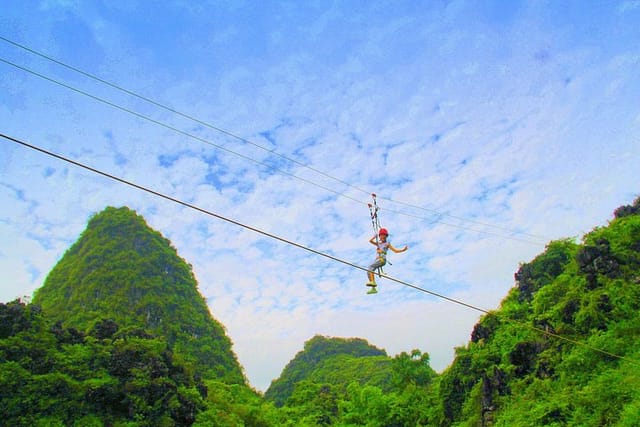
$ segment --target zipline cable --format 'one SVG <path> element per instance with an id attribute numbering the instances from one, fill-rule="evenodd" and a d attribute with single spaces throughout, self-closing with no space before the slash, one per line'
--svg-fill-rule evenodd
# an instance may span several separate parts
<path id="1" fill-rule="evenodd" d="M 365 194 L 372 194 L 370 192 L 307 164 L 286 156 L 243 137 L 190 115 L 177 110 L 164 104 L 125 88 L 93 74 L 80 69 L 14 41 L 0 35 L 0 40 L 10 44 L 49 61 L 122 92 L 182 117 L 195 122 L 218 132 L 265 151 L 270 154 L 295 164 Z M 440 217 L 446 216 L 457 220 L 475 224 L 537 239 L 550 240 L 546 237 L 528 233 L 510 228 L 462 217 L 389 198 L 381 197 L 382 200 L 430 213 Z M 467 227 L 456 226 L 436 219 L 435 222 L 445 225 L 502 237 L 504 236 Z M 412 215 L 401 212 L 385 209 L 390 212 L 426 220 L 426 218 Z"/>
<path id="2" fill-rule="evenodd" d="M 45 80 L 102 103 L 110 107 L 117 109 L 175 132 L 179 134 L 196 140 L 256 164 L 278 172 L 284 175 L 291 177 L 329 192 L 361 204 L 367 204 L 367 202 L 362 201 L 335 190 L 294 174 L 275 167 L 246 155 L 242 154 L 230 149 L 188 132 L 182 130 L 158 120 L 112 102 L 77 88 L 10 61 L 0 57 L 0 62 L 7 64 Z M 515 237 L 470 227 L 466 227 L 438 220 L 437 223 L 455 228 L 498 237 L 505 239 L 522 242 L 538 246 L 543 243 L 526 239 Z M 393 212 L 398 214 L 426 220 L 426 218 L 413 215 L 402 212 L 385 209 L 388 212 Z"/>
<path id="3" fill-rule="evenodd" d="M 0 133 L 0 137 L 15 143 L 71 164 L 102 176 L 183 206 L 221 220 L 309 252 L 363 271 L 368 271 L 368 268 L 364 267 L 282 237 L 213 212 L 149 188 L 92 167 L 13 137 Z M 509 318 L 465 302 L 415 285 L 391 276 L 385 275 L 384 277 L 391 281 L 467 308 L 489 315 L 493 315 L 508 322 L 518 325 L 547 336 L 556 338 L 591 350 L 595 352 L 640 366 L 640 361 L 621 356 L 579 341 L 556 334 L 535 326 Z"/>
<path id="4" fill-rule="evenodd" d="M 366 203 L 343 194 L 330 188 L 274 167 L 266 163 L 237 152 L 188 132 L 182 130 L 170 125 L 107 100 L 49 77 L 0 57 L 0 61 L 48 81 L 117 109 L 175 132 L 181 135 L 194 139 L 241 158 L 256 164 L 281 173 L 302 181 L 306 183 L 317 187 L 321 189 L 352 200 L 359 203 Z"/>

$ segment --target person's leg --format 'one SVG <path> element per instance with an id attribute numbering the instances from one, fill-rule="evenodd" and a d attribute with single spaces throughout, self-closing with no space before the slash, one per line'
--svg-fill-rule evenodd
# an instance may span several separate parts
<path id="1" fill-rule="evenodd" d="M 368 270 L 367 273 L 368 277 L 368 281 L 367 285 L 372 286 L 376 286 L 374 271 L 379 268 L 383 266 L 384 266 L 385 263 L 383 259 L 378 258 L 374 263 L 370 265 Z"/>

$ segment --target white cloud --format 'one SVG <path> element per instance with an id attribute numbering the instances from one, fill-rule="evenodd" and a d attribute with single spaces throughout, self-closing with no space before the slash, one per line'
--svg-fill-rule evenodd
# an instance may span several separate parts
<path id="1" fill-rule="evenodd" d="M 628 12 L 633 11 L 636 9 L 640 8 L 640 1 L 638 0 L 629 0 L 621 2 L 618 9 L 620 13 L 624 13 Z"/>

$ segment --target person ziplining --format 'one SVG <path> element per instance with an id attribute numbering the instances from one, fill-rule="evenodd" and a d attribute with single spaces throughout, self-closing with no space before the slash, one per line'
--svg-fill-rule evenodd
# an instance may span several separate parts
<path id="1" fill-rule="evenodd" d="M 368 278 L 366 285 L 370 287 L 370 290 L 366 294 L 373 294 L 377 293 L 377 284 L 375 280 L 375 272 L 377 271 L 378 275 L 382 276 L 383 272 L 382 267 L 387 264 L 387 253 L 389 249 L 395 253 L 405 252 L 408 248 L 407 244 L 401 249 L 395 248 L 388 240 L 389 234 L 387 229 L 380 227 L 376 197 L 375 193 L 372 195 L 373 203 L 368 205 L 370 210 L 371 218 L 374 231 L 374 236 L 368 241 L 376 247 L 376 259 L 369 267 L 367 272 Z"/>

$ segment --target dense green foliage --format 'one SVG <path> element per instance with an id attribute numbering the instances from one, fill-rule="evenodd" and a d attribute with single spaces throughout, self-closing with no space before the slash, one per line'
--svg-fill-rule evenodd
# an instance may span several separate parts
<path id="1" fill-rule="evenodd" d="M 443 405 L 441 425 L 473 426 L 478 425 L 636 426 L 640 417 L 640 313 L 640 198 L 631 206 L 618 208 L 608 226 L 595 229 L 584 237 L 582 244 L 560 241 L 550 243 L 545 252 L 530 262 L 522 265 L 515 275 L 516 285 L 502 302 L 500 310 L 483 317 L 475 327 L 468 346 L 457 349 L 454 363 L 439 377 L 440 399 Z"/>
<path id="2" fill-rule="evenodd" d="M 279 418 L 278 425 L 300 426 L 331 425 L 416 425 L 420 419 L 423 424 L 429 419 L 433 405 L 424 405 L 428 398 L 427 391 L 437 375 L 429 365 L 429 356 L 415 349 L 411 354 L 402 353 L 394 358 L 388 357 L 385 351 L 370 345 L 365 340 L 354 338 L 347 339 L 316 336 L 305 343 L 304 347 L 285 368 L 279 378 L 273 382 L 265 394 L 265 400 L 273 402 L 281 409 L 276 413 Z"/>
<path id="3" fill-rule="evenodd" d="M 94 334 L 86 335 L 72 328 L 65 328 L 46 319 L 37 306 L 14 301 L 7 304 L 0 304 L 0 387 L 2 394 L 0 401 L 1 424 L 9 426 L 61 426 L 65 425 L 88 426 L 185 426 L 192 425 L 198 411 L 205 408 L 206 387 L 190 372 L 174 358 L 164 339 L 150 336 L 140 332 L 122 333 L 114 322 L 109 322 L 108 328 L 95 328 Z"/>
<path id="4" fill-rule="evenodd" d="M 429 365 L 429 356 L 415 349 L 410 355 L 404 352 L 394 358 L 379 355 L 367 356 L 358 356 L 339 354 L 326 356 L 307 377 L 294 384 L 294 389 L 279 410 L 279 425 L 296 426 L 341 425 L 399 426 L 412 425 L 430 425 L 436 414 L 434 410 L 437 406 L 433 398 L 435 394 L 430 392 L 436 374 Z M 331 338 L 328 342 L 344 342 L 342 338 Z"/>
<path id="5" fill-rule="evenodd" d="M 213 426 L 557 426 L 638 426 L 640 412 L 640 197 L 632 205 L 616 208 L 612 222 L 585 235 L 581 243 L 566 239 L 549 243 L 543 253 L 518 267 L 514 285 L 497 310 L 483 316 L 474 327 L 467 345 L 456 349 L 456 358 L 447 370 L 438 376 L 429 365 L 429 355 L 416 350 L 392 357 L 361 339 L 316 336 L 309 340 L 262 397 L 245 384 L 223 328 L 209 314 L 188 265 L 178 257 L 171 245 L 128 209 L 109 209 L 93 218 L 84 234 L 54 269 L 30 306 L 17 301 L 0 305 L 0 409 L 2 424 L 20 426 L 165 426 L 176 425 Z"/>
<path id="6" fill-rule="evenodd" d="M 143 328 L 166 339 L 173 352 L 189 364 L 197 365 L 203 377 L 241 384 L 245 382 L 241 368 L 231 348 L 231 340 L 226 336 L 223 326 L 212 318 L 204 299 L 197 290 L 197 283 L 189 265 L 179 256 L 168 240 L 149 227 L 142 217 L 125 207 L 109 208 L 91 218 L 86 229 L 51 271 L 42 287 L 35 293 L 33 303 L 40 305 L 49 318 L 83 331 L 89 331 L 103 319 L 112 319 L 122 328 Z"/>
<path id="7" fill-rule="evenodd" d="M 343 361 L 352 360 L 350 372 L 359 376 L 345 376 L 350 382 L 353 378 L 361 378 L 369 373 L 380 376 L 387 358 L 385 352 L 368 344 L 364 339 L 353 339 L 329 338 L 318 335 L 306 342 L 303 349 L 289 362 L 278 379 L 274 380 L 265 394 L 266 399 L 272 401 L 278 406 L 282 406 L 294 391 L 295 386 L 301 381 L 311 379 L 315 382 L 322 382 L 329 376 L 343 376 L 343 373 L 333 369 L 326 364 L 331 364 L 336 359 L 332 356 L 352 356 L 342 358 Z M 371 369 L 357 370 L 360 364 L 359 359 L 372 356 L 385 356 L 374 360 L 380 369 L 369 370 Z M 338 379 L 332 382 L 343 382 Z M 348 365 L 343 363 L 342 369 Z M 363 359 L 368 363 L 370 359 Z"/>

